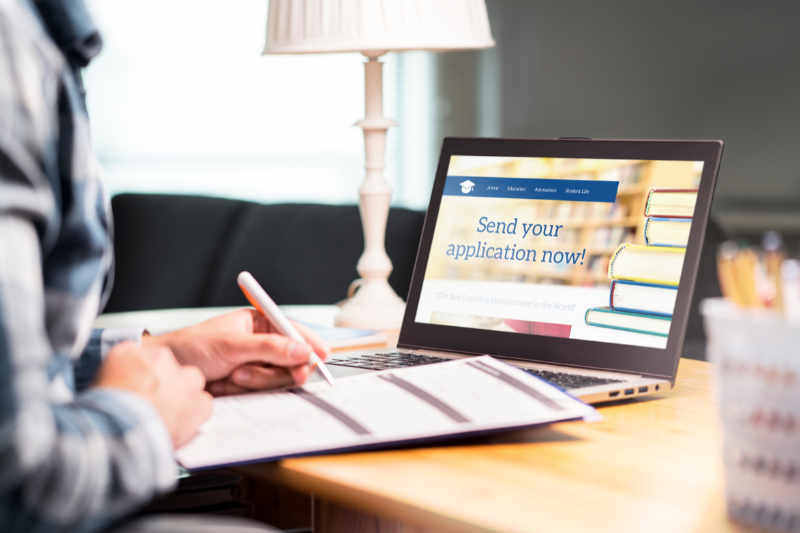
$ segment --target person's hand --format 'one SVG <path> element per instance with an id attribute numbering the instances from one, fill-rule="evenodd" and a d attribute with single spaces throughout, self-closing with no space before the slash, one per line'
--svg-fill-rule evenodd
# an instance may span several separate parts
<path id="1" fill-rule="evenodd" d="M 169 431 L 176 448 L 187 442 L 212 412 L 212 397 L 204 390 L 205 378 L 197 367 L 179 365 L 171 351 L 164 347 L 144 347 L 132 342 L 123 342 L 113 347 L 108 354 L 95 379 L 94 386 L 123 389 L 141 395 L 150 401 L 160 413 Z"/>
<path id="2" fill-rule="evenodd" d="M 211 319 L 200 324 L 162 335 L 143 337 L 143 345 L 165 345 L 172 350 L 180 363 L 198 366 L 209 382 L 208 389 L 213 395 L 217 396 L 305 383 L 313 370 L 307 365 L 312 349 L 323 361 L 329 357 L 330 350 L 322 339 L 301 324 L 293 323 L 308 343 L 297 342 L 278 333 L 269 321 L 254 309 L 241 309 Z"/>

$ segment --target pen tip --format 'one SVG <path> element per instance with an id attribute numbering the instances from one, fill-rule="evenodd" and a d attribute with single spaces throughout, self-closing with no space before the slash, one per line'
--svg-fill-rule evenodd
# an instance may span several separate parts
<path id="1" fill-rule="evenodd" d="M 335 381 L 333 377 L 327 368 L 324 364 L 317 364 L 316 368 L 331 387 L 335 385 Z"/>

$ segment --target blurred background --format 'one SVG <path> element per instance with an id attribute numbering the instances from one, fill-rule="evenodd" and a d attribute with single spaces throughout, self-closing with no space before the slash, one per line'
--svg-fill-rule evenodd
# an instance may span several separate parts
<path id="1" fill-rule="evenodd" d="M 790 255 L 797 256 L 800 245 L 800 101 L 800 3 L 788 0 L 675 0 L 668 2 L 558 0 L 486 0 L 496 48 L 439 54 L 413 52 L 385 56 L 385 114 L 400 123 L 388 135 L 386 177 L 394 188 L 393 206 L 425 210 L 443 136 L 491 136 L 537 138 L 571 136 L 606 138 L 722 139 L 726 144 L 711 216 L 725 236 L 757 239 L 766 228 L 783 231 Z M 291 202 L 354 204 L 364 175 L 363 132 L 352 125 L 364 115 L 363 58 L 357 54 L 262 57 L 268 0 L 89 0 L 107 45 L 85 74 L 94 145 L 105 169 L 110 195 L 128 192 L 200 194 L 268 203 Z"/>
<path id="2" fill-rule="evenodd" d="M 757 233 L 767 228 L 800 233 L 800 33 L 800 4 L 790 1 L 677 1 L 656 3 L 621 0 L 600 3 L 587 0 L 486 0 L 497 48 L 473 52 L 390 54 L 386 60 L 386 112 L 400 124 L 388 134 L 387 177 L 395 187 L 395 205 L 425 209 L 442 137 L 461 136 L 723 139 L 726 145 L 712 214 L 727 232 L 738 234 Z M 126 191 L 189 192 L 270 202 L 285 201 L 356 202 L 356 188 L 363 177 L 363 143 L 361 131 L 351 125 L 363 116 L 362 58 L 358 54 L 262 57 L 267 11 L 266 0 L 197 0 L 189 5 L 185 0 L 91 0 L 90 4 L 104 32 L 107 47 L 85 75 L 95 144 L 106 170 L 111 194 Z"/>
<path id="3" fill-rule="evenodd" d="M 364 177 L 363 131 L 352 124 L 364 117 L 364 57 L 356 53 L 294 56 L 261 56 L 265 41 L 268 1 L 262 0 L 88 0 L 103 34 L 104 50 L 84 74 L 95 149 L 105 169 L 109 193 L 138 192 L 200 194 L 269 203 L 290 201 L 355 204 L 358 200 L 357 190 Z M 396 205 L 426 208 L 438 152 L 435 55 L 415 53 L 387 55 L 384 80 L 386 113 L 404 126 L 390 132 L 387 150 L 387 178 L 394 185 Z"/>

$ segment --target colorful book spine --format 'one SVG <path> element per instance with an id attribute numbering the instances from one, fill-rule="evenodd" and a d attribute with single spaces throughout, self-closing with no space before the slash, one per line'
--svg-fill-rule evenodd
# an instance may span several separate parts
<path id="1" fill-rule="evenodd" d="M 643 277 L 635 276 L 618 276 L 614 270 L 615 263 L 620 253 L 627 249 L 646 249 L 650 251 L 656 251 L 660 252 L 685 254 L 685 248 L 675 247 L 666 247 L 646 246 L 636 245 L 625 243 L 620 246 L 612 255 L 609 261 L 608 276 L 611 280 L 620 279 L 642 283 L 659 284 L 663 284 L 677 286 L 679 282 L 666 281 L 666 280 Z"/>
<path id="2" fill-rule="evenodd" d="M 609 304 L 611 309 L 621 311 L 639 314 L 652 315 L 672 318 L 673 312 L 667 313 L 651 310 L 637 309 L 616 305 L 615 295 L 616 289 L 619 284 L 635 286 L 648 287 L 664 290 L 677 291 L 679 287 L 670 285 L 637 282 L 621 280 L 615 280 L 612 282 L 609 299 Z"/>
<path id="3" fill-rule="evenodd" d="M 691 224 L 693 218 L 680 218 L 648 217 L 645 226 L 644 233 L 645 241 L 647 246 L 676 247 L 686 248 L 686 244 L 668 244 L 651 242 L 650 234 L 650 224 L 652 221 L 674 223 Z"/>
<path id="4" fill-rule="evenodd" d="M 605 308 L 589 308 L 585 315 L 585 324 L 593 326 L 644 334 L 664 337 L 668 337 L 668 332 L 671 322 L 671 318 L 635 313 L 617 311 Z M 605 324 L 593 322 L 590 318 L 591 313 L 607 313 L 621 317 L 629 317 L 650 320 L 666 321 L 665 326 L 667 333 L 644 329 L 621 326 L 622 325 Z"/>
<path id="5" fill-rule="evenodd" d="M 585 323 L 593 326 L 664 337 L 668 337 L 674 306 L 672 302 L 676 296 L 683 264 L 682 257 L 677 261 L 678 257 L 659 254 L 685 254 L 688 237 L 675 227 L 659 228 L 660 238 L 671 242 L 664 243 L 654 241 L 650 235 L 650 224 L 654 222 L 673 224 L 691 223 L 692 217 L 673 214 L 651 212 L 654 196 L 675 193 L 696 195 L 697 189 L 651 189 L 648 194 L 644 209 L 645 222 L 644 233 L 645 246 L 624 243 L 615 250 L 608 261 L 608 276 L 612 281 L 609 297 L 609 307 L 591 308 L 586 310 Z M 646 289 L 629 301 L 647 309 L 637 309 L 616 305 L 615 292 L 620 285 L 636 286 Z M 643 254 L 638 263 L 627 263 L 624 274 L 620 274 L 616 268 L 617 259 L 626 251 Z M 688 205 L 681 210 L 679 201 L 674 208 L 669 207 L 670 202 L 656 201 L 654 206 L 665 211 L 686 212 Z M 674 295 L 667 293 L 653 293 L 652 290 L 663 291 L 675 291 Z M 626 288 L 627 298 L 631 298 L 630 290 Z"/>
<path id="6" fill-rule="evenodd" d="M 691 219 L 693 216 L 680 216 L 672 214 L 658 213 L 651 213 L 650 211 L 652 198 L 655 194 L 672 193 L 697 193 L 698 189 L 651 189 L 648 195 L 647 201 L 645 203 L 644 214 L 645 218 L 650 216 L 657 217 L 680 218 Z"/>

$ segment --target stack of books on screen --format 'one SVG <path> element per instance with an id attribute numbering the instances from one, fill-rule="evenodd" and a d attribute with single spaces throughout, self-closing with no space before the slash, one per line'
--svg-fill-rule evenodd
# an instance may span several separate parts
<path id="1" fill-rule="evenodd" d="M 645 217 L 652 217 L 691 219 L 693 215 L 697 197 L 697 189 L 653 189 L 649 193 L 645 207 Z"/>
<path id="2" fill-rule="evenodd" d="M 649 193 L 645 208 L 645 215 L 647 219 L 645 227 L 645 239 L 647 244 L 653 246 L 661 246 L 686 247 L 688 243 L 689 233 L 697 195 L 697 190 L 678 189 L 654 189 Z"/>
<path id="3" fill-rule="evenodd" d="M 588 308 L 585 317 L 586 324 L 596 326 L 666 337 L 669 333 L 674 308 L 697 195 L 697 190 L 655 189 L 650 191 L 646 204 L 645 245 L 622 244 L 611 257 L 608 268 L 608 274 L 612 282 L 608 307 Z"/>

